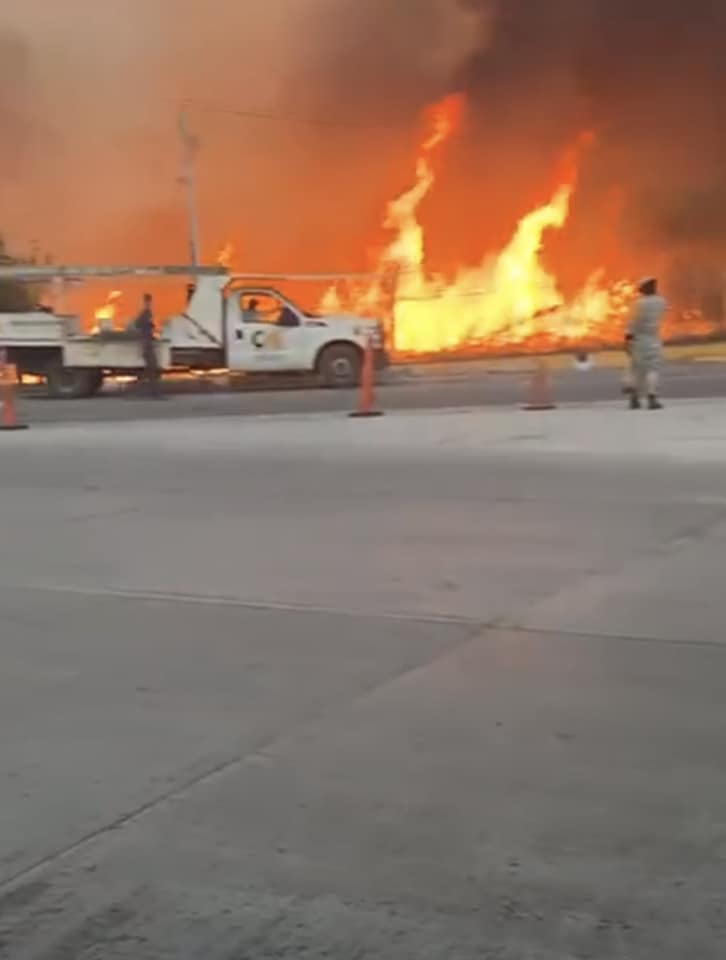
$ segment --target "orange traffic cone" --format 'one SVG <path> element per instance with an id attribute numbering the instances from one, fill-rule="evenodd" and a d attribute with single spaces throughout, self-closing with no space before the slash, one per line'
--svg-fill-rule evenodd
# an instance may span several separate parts
<path id="1" fill-rule="evenodd" d="M 27 429 L 27 424 L 18 423 L 15 393 L 17 378 L 17 372 L 15 366 L 5 364 L 2 370 L 2 411 L 0 415 L 0 431 L 15 431 Z"/>
<path id="2" fill-rule="evenodd" d="M 359 405 L 357 410 L 349 414 L 350 417 L 356 418 L 379 417 L 383 415 L 382 411 L 375 409 L 375 369 L 373 345 L 372 339 L 369 335 L 366 341 L 361 374 L 361 387 L 359 397 Z"/>
<path id="3" fill-rule="evenodd" d="M 533 374 L 530 386 L 529 401 L 523 406 L 523 410 L 534 411 L 547 411 L 555 409 L 557 405 L 553 402 L 549 367 L 545 359 L 540 359 Z"/>

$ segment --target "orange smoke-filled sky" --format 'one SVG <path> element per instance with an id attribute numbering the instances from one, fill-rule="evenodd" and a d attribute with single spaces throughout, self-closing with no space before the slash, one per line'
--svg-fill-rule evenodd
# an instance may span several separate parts
<path id="1" fill-rule="evenodd" d="M 411 56 L 405 18 L 398 17 L 395 34 L 381 34 L 379 20 L 365 16 L 370 36 L 360 36 L 356 0 L 269 0 L 264 4 L 217 0 L 71 0 L 55 4 L 46 0 L 0 1 L 0 118 L 10 137 L 0 156 L 0 226 L 14 249 L 27 250 L 35 243 L 61 261 L 110 262 L 186 259 L 188 246 L 176 123 L 180 104 L 188 102 L 191 127 L 199 137 L 198 184 L 203 249 L 209 259 L 229 240 L 237 247 L 237 262 L 247 269 L 331 269 L 364 264 L 366 230 L 375 225 L 390 191 L 398 189 L 416 133 L 416 113 L 423 104 L 446 88 L 451 71 L 469 49 L 469 15 L 463 11 L 452 19 L 449 0 L 424 0 L 429 13 L 410 26 L 421 38 L 421 57 Z M 382 45 L 394 76 L 397 57 L 407 74 L 395 102 L 387 102 L 375 76 Z M 371 0 L 388 20 L 388 0 Z M 269 115 L 270 119 L 236 116 L 235 111 Z"/>
<path id="2" fill-rule="evenodd" d="M 420 213 L 427 227 L 428 259 L 438 270 L 474 261 L 507 241 L 519 216 L 547 198 L 560 151 L 583 129 L 594 129 L 599 140 L 585 161 L 567 229 L 547 240 L 546 258 L 555 264 L 565 288 L 574 288 L 601 262 L 613 272 L 653 272 L 669 257 L 723 253 L 726 216 L 726 151 L 719 118 L 726 44 L 726 6 L 704 0 L 499 0 L 231 0 L 0 0 L 0 226 L 13 250 L 26 251 L 34 244 L 60 261 L 111 262 L 186 259 L 188 245 L 176 124 L 180 104 L 188 101 L 191 126 L 200 139 L 198 177 L 203 249 L 208 260 L 230 240 L 237 248 L 236 266 L 252 271 L 361 269 L 370 265 L 370 248 L 383 241 L 380 226 L 387 201 L 411 184 L 421 109 L 429 102 L 461 89 L 470 102 L 461 131 L 445 150 L 436 186 Z"/>

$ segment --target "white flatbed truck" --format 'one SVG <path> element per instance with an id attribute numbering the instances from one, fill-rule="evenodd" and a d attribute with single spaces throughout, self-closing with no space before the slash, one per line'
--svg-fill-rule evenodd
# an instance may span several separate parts
<path id="1" fill-rule="evenodd" d="M 387 364 L 381 323 L 369 318 L 308 313 L 270 283 L 297 278 L 293 275 L 259 276 L 248 274 L 231 274 L 222 268 L 158 267 L 12 267 L 0 267 L 0 276 L 31 281 L 100 279 L 123 276 L 146 277 L 193 277 L 185 310 L 156 325 L 161 330 L 156 345 L 159 367 L 164 371 L 185 369 L 204 370 L 226 369 L 232 372 L 269 375 L 295 372 L 315 374 L 324 386 L 351 387 L 358 384 L 365 347 L 370 341 L 378 368 Z M 138 373 L 142 365 L 140 343 L 132 331 L 101 331 L 91 334 L 82 332 L 80 317 L 41 311 L 29 313 L 0 313 L 0 349 L 21 374 L 32 374 L 46 379 L 50 396 L 62 398 L 88 397 L 99 391 L 106 376 Z"/>

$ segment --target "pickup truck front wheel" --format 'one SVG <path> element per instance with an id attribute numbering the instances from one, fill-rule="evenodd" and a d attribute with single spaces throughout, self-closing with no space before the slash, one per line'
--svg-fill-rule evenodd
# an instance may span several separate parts
<path id="1" fill-rule="evenodd" d="M 91 397 L 97 393 L 103 384 L 103 372 L 97 369 L 87 368 L 68 368 L 63 366 L 62 362 L 58 360 L 50 363 L 46 371 L 46 379 L 48 394 L 53 399 L 75 399 Z"/>
<path id="2" fill-rule="evenodd" d="M 351 388 L 357 386 L 360 381 L 362 358 L 360 349 L 352 344 L 339 343 L 330 345 L 323 350 L 319 358 L 317 368 L 324 386 L 335 388 Z"/>

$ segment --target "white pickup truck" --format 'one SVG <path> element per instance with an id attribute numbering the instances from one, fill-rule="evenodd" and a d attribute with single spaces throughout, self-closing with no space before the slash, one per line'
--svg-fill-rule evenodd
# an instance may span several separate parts
<path id="1" fill-rule="evenodd" d="M 245 278 L 218 270 L 200 270 L 190 290 L 186 310 L 162 322 L 157 347 L 158 363 L 163 370 L 182 369 L 210 370 L 224 368 L 249 374 L 313 373 L 324 386 L 349 387 L 358 384 L 365 346 L 370 339 L 377 368 L 387 365 L 381 324 L 373 319 L 342 315 L 321 315 L 305 312 L 286 296 L 268 285 L 249 285 Z M 99 391 L 105 376 L 134 373 L 141 368 L 141 347 L 133 332 L 102 330 L 94 334 L 81 333 L 80 318 L 39 311 L 25 314 L 0 313 L 0 348 L 20 372 L 45 377 L 50 395 L 63 398 L 90 396 Z M 159 271 L 173 270 L 176 276 L 181 268 L 153 268 Z M 110 267 L 102 276 L 115 276 Z M 143 274 L 143 268 L 135 268 L 135 275 Z"/>

